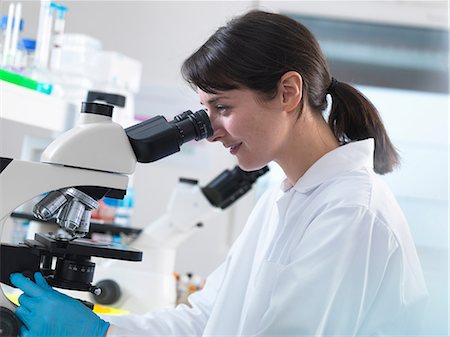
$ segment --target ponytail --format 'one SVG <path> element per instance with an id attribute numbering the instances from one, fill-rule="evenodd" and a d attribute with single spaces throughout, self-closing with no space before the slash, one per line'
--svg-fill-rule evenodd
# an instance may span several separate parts
<path id="1" fill-rule="evenodd" d="M 392 171 L 400 163 L 399 155 L 391 142 L 377 110 L 371 102 L 359 91 L 347 83 L 339 82 L 333 79 L 329 91 L 332 97 L 332 106 L 329 117 L 328 123 L 337 139 L 342 143 L 355 140 L 361 140 L 369 138 L 374 138 L 375 143 L 374 164 L 374 171 L 379 174 L 384 174 Z"/>

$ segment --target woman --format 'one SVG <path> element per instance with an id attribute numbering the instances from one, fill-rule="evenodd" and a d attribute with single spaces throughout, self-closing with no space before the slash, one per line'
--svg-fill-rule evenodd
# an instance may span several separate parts
<path id="1" fill-rule="evenodd" d="M 106 336 L 151 336 L 155 335 L 196 336 L 385 336 L 414 334 L 426 292 L 421 268 L 407 223 L 391 192 L 377 175 L 389 172 L 398 164 L 399 158 L 373 105 L 353 87 L 332 78 L 326 61 L 314 36 L 301 24 L 285 16 L 259 11 L 253 11 L 231 21 L 212 35 L 207 42 L 185 61 L 182 70 L 184 77 L 198 92 L 200 100 L 208 111 L 215 132 L 210 141 L 223 143 L 236 158 L 243 169 L 255 170 L 274 160 L 283 169 L 286 178 L 281 187 L 276 186 L 261 197 L 252 213 L 244 230 L 233 246 L 224 263 L 208 277 L 205 288 L 189 297 L 192 307 L 180 306 L 173 310 L 159 311 L 140 316 L 103 317 L 111 323 Z M 45 307 L 55 303 L 88 324 L 70 327 L 66 335 L 80 335 L 103 336 L 109 324 L 67 298 L 50 289 L 37 296 Z M 64 330 L 64 317 L 34 324 L 28 316 L 34 306 L 28 304 L 38 288 L 43 290 L 47 285 L 40 275 L 36 276 L 37 284 L 18 275 L 13 275 L 12 282 L 26 291 L 23 299 L 24 309 L 18 309 L 18 316 L 26 323 L 21 336 L 37 336 L 42 326 L 49 332 L 56 319 L 61 327 L 58 332 Z M 333 99 L 327 124 L 322 114 L 327 107 L 327 94 Z"/>

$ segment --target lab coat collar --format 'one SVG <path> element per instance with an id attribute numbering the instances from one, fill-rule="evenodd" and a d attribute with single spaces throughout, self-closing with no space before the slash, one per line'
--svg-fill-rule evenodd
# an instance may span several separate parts
<path id="1" fill-rule="evenodd" d="M 292 188 L 301 193 L 307 193 L 314 188 L 333 177 L 343 174 L 347 172 L 365 167 L 373 169 L 374 143 L 374 139 L 370 138 L 364 140 L 352 142 L 341 146 L 326 154 L 313 164 L 297 182 L 293 187 L 285 177 L 281 185 L 281 189 L 285 192 Z"/>

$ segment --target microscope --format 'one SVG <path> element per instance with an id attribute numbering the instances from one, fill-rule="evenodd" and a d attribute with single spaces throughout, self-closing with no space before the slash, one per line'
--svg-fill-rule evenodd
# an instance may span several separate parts
<path id="1" fill-rule="evenodd" d="M 9 280 L 10 273 L 20 272 L 32 279 L 34 272 L 40 271 L 51 286 L 70 290 L 87 291 L 100 295 L 101 289 L 92 284 L 95 268 L 91 256 L 130 261 L 142 261 L 142 251 L 114 243 L 100 244 L 84 238 L 89 231 L 90 211 L 98 206 L 98 201 L 104 197 L 123 199 L 126 193 L 129 175 L 133 173 L 137 162 L 146 163 L 156 161 L 179 151 L 182 144 L 192 140 L 200 140 L 211 136 L 213 132 L 208 116 L 204 110 L 183 112 L 169 122 L 162 116 L 154 117 L 125 129 L 112 121 L 113 105 L 93 102 L 83 102 L 78 124 L 57 138 L 45 149 L 40 162 L 32 162 L 0 157 L 0 234 L 9 215 L 19 206 L 42 195 L 46 194 L 33 208 L 34 216 L 43 221 L 55 219 L 59 226 L 58 231 L 47 233 L 36 233 L 34 238 L 17 244 L 0 243 L 0 282 L 12 286 Z M 14 315 L 15 305 L 8 300 L 2 289 L 0 293 L 0 337 L 16 337 L 21 323 Z"/>
<path id="2" fill-rule="evenodd" d="M 195 179 L 180 178 L 172 194 L 165 212 L 158 218 L 143 228 L 142 232 L 128 245 L 143 252 L 143 261 L 136 265 L 117 260 L 103 259 L 97 263 L 97 268 L 95 278 L 95 286 L 102 290 L 100 294 L 92 293 L 86 293 L 85 300 L 139 314 L 158 309 L 173 308 L 176 304 L 176 280 L 174 276 L 177 247 L 201 227 L 212 216 L 229 207 L 250 190 L 257 179 L 269 171 L 267 166 L 255 171 L 245 171 L 236 166 L 232 170 L 226 169 L 202 188 Z"/>

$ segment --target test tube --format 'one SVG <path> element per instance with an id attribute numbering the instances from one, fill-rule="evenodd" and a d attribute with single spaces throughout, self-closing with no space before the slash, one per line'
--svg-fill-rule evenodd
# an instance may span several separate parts
<path id="1" fill-rule="evenodd" d="M 5 39 L 3 48 L 3 52 L 1 66 L 5 66 L 9 65 L 9 48 L 11 41 L 12 30 L 12 26 L 14 11 L 15 6 L 12 2 L 9 6 L 7 21 L 7 23 L 5 33 Z"/>
<path id="2" fill-rule="evenodd" d="M 15 14 L 14 16 L 12 32 L 12 36 L 9 54 L 10 59 L 9 62 L 13 67 L 16 67 L 18 62 L 16 61 L 17 46 L 19 39 L 19 35 L 21 16 L 21 3 L 17 3 L 15 9 Z"/>
<path id="3" fill-rule="evenodd" d="M 52 13 L 51 2 L 48 0 L 41 0 L 39 23 L 36 44 L 35 64 L 36 68 L 41 69 L 47 69 L 48 67 L 49 51 L 52 26 Z"/>
<path id="4" fill-rule="evenodd" d="M 53 28 L 53 36 L 51 49 L 50 53 L 50 67 L 52 70 L 56 70 L 60 68 L 61 60 L 61 51 L 63 40 L 65 25 L 65 14 L 67 10 L 67 6 L 58 5 L 54 3 L 51 3 L 51 7 L 56 11 L 55 16 Z"/>

